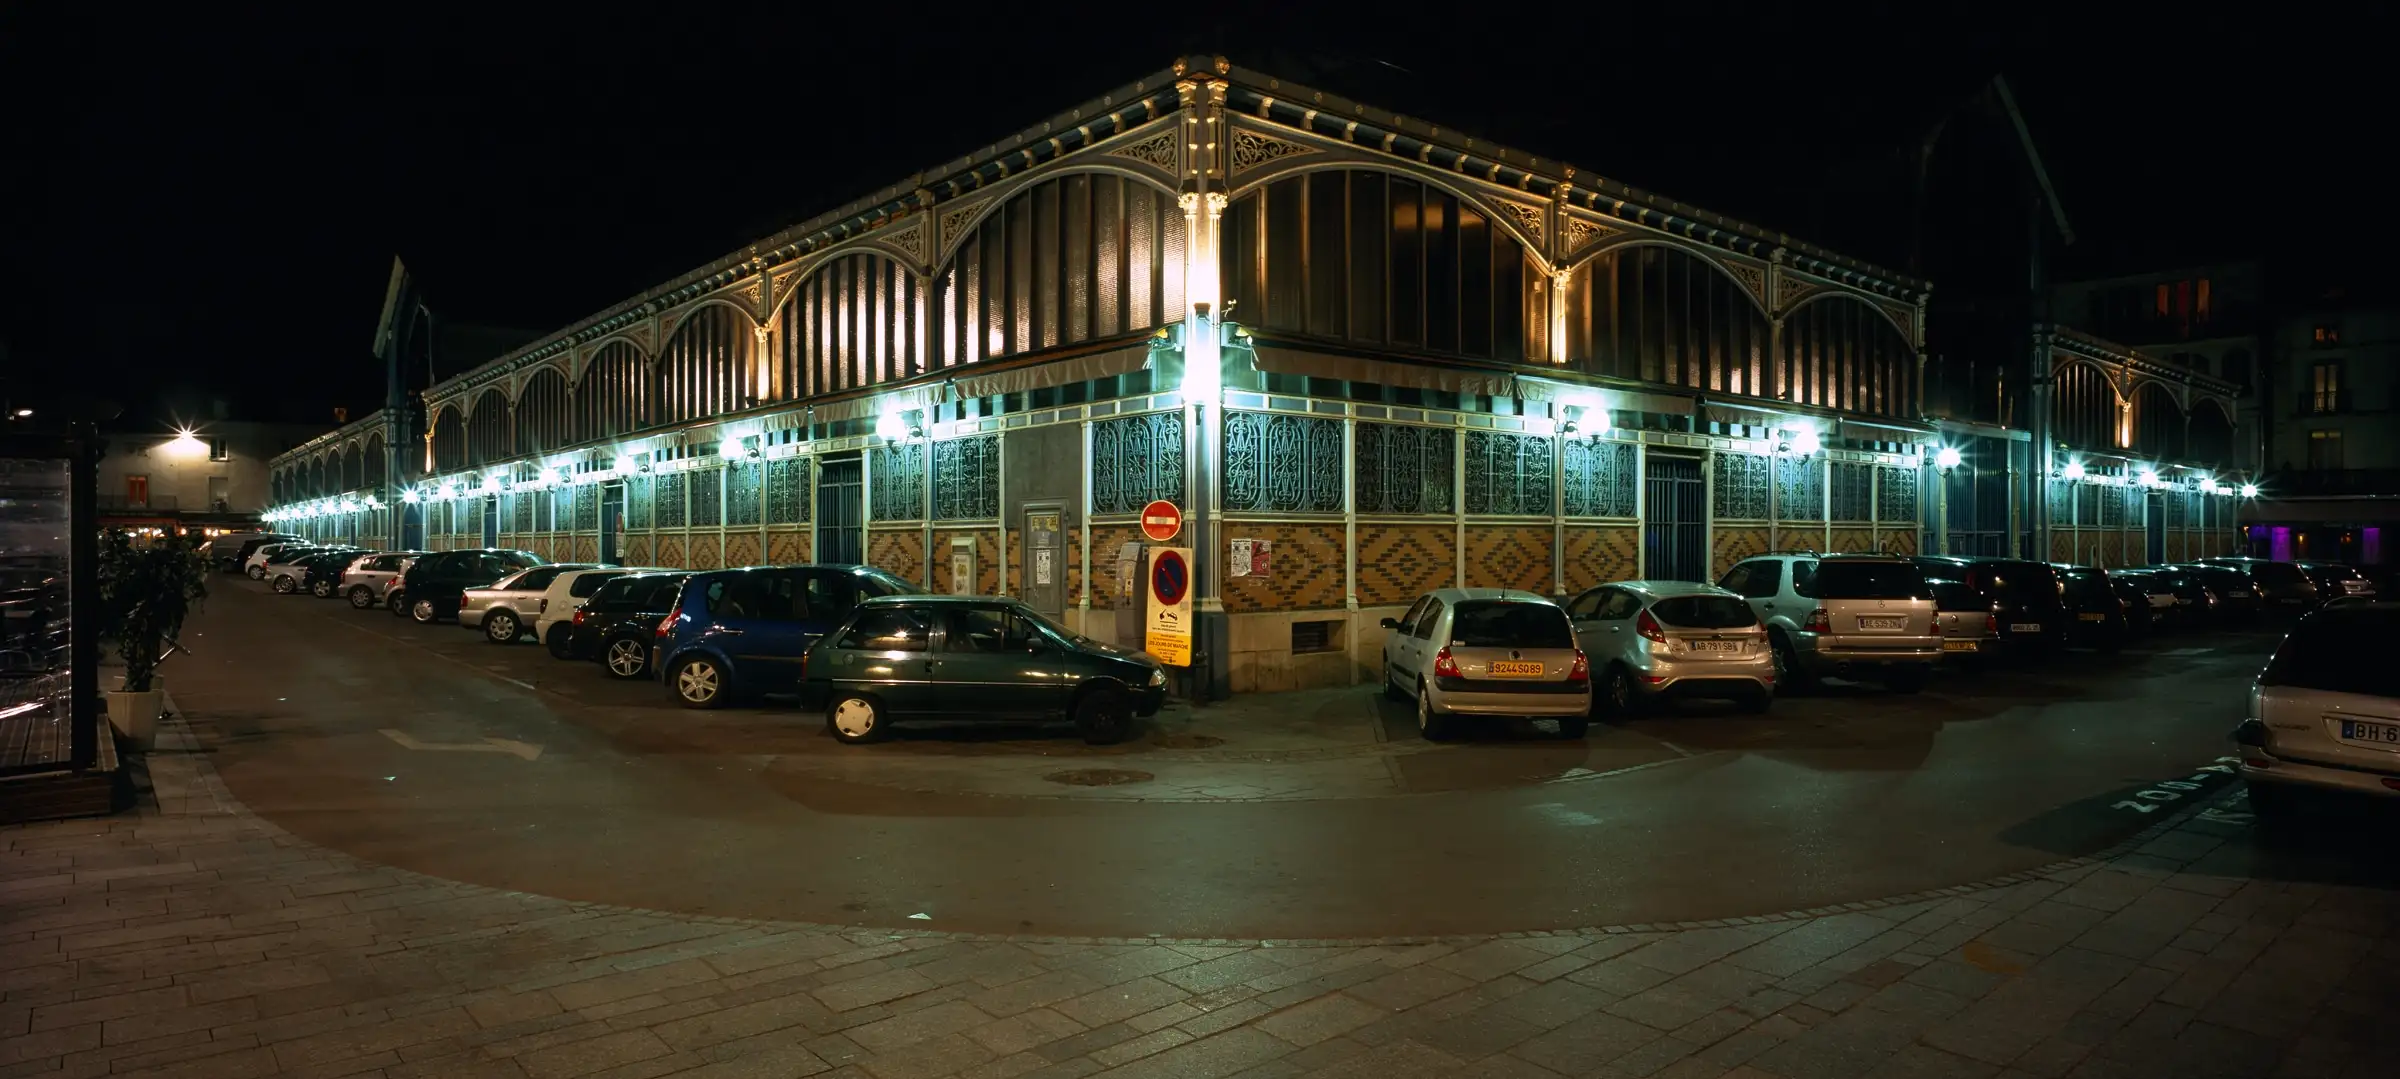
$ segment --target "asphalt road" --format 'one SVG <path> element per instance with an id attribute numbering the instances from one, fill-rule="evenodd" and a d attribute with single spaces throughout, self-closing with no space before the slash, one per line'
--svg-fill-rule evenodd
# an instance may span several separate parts
<path id="1" fill-rule="evenodd" d="M 1730 918 L 1859 901 L 1978 881 L 2102 849 L 2225 781 L 2212 771 L 2272 633 L 2170 636 L 2115 657 L 2075 652 L 2040 667 L 1939 682 L 1916 698 L 1851 687 L 1779 701 L 1768 717 L 1673 713 L 1595 727 L 1585 744 L 1504 731 L 1421 752 L 1401 708 L 1355 692 L 1361 722 L 1384 724 L 1389 796 L 1324 795 L 1247 801 L 1038 798 L 906 789 L 872 781 L 974 743 L 972 732 L 937 733 L 865 748 L 833 745 L 817 716 L 775 707 L 696 713 L 672 707 L 657 684 L 609 682 L 591 665 L 553 661 L 538 646 L 496 647 L 449 624 L 427 627 L 226 577 L 184 635 L 196 652 L 166 667 L 173 700 L 197 725 L 234 795 L 293 834 L 385 864 L 494 887 L 670 911 L 878 926 L 1074 935 L 1317 938 L 1488 932 Z M 998 761 L 1016 749 L 1073 760 L 1083 749 L 1069 734 L 977 750 Z M 1274 726 L 1279 700 L 1251 697 L 1223 721 Z M 862 781 L 826 777 L 827 758 Z"/>

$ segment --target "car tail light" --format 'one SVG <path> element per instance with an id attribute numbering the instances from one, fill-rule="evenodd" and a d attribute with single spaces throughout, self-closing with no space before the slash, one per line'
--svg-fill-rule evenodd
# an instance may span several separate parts
<path id="1" fill-rule="evenodd" d="M 655 628 L 654 635 L 656 639 L 665 640 L 670 634 L 676 617 L 672 613 L 663 618 Z"/>
<path id="2" fill-rule="evenodd" d="M 461 611 L 468 605 L 468 597 L 462 593 L 458 598 L 457 605 Z"/>
<path id="3" fill-rule="evenodd" d="M 1830 632 L 1830 620 L 1826 610 L 1819 608 L 1812 611 L 1805 619 L 1802 627 L 1804 631 L 1821 633 Z"/>
<path id="4" fill-rule="evenodd" d="M 1638 614 L 1635 626 L 1638 635 L 1644 638 L 1660 644 L 1667 644 L 1667 639 L 1660 624 L 1647 609 Z"/>
<path id="5" fill-rule="evenodd" d="M 1584 652 L 1577 650 L 1567 680 L 1573 683 L 1587 683 L 1590 679 L 1590 670 L 1588 658 Z"/>
<path id="6" fill-rule="evenodd" d="M 585 623 L 586 617 L 586 611 L 580 607 L 573 613 L 572 624 L 579 626 Z"/>
<path id="7" fill-rule="evenodd" d="M 1996 635 L 1998 631 L 1998 622 L 1995 614 L 1987 611 L 1985 625 L 1985 631 L 1987 635 Z"/>
<path id="8" fill-rule="evenodd" d="M 1457 678 L 1462 676 L 1459 666 L 1448 648 L 1444 647 L 1437 653 L 1433 666 L 1433 672 L 1438 677 Z"/>

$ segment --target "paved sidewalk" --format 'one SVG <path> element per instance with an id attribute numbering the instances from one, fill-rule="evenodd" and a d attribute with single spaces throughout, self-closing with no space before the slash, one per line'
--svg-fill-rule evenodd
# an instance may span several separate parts
<path id="1" fill-rule="evenodd" d="M 667 916 L 464 886 L 375 866 L 298 841 L 235 805 L 177 723 L 151 760 L 157 800 L 116 819 L 0 829 L 0 1079 L 19 1076 L 711 1077 L 1420 1077 L 1659 1076 L 1671 1079 L 1986 1076 L 2388 1076 L 2400 1054 L 2400 941 L 2392 892 L 2242 879 L 2209 872 L 2245 828 L 2236 812 L 2190 818 L 2114 855 L 2005 886 L 1810 918 L 1609 932 L 1427 941 L 1279 942 L 979 938 Z"/>

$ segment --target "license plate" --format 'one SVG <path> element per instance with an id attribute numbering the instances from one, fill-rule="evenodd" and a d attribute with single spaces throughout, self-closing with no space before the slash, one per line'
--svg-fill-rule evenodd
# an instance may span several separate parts
<path id="1" fill-rule="evenodd" d="M 1858 628 L 1864 630 L 1898 630 L 1904 627 L 1906 620 L 1902 617 L 1862 617 L 1856 619 Z"/>
<path id="2" fill-rule="evenodd" d="M 2010 631 L 2017 633 L 2039 633 L 2043 627 L 2037 623 L 2014 623 L 2009 626 Z"/>
<path id="3" fill-rule="evenodd" d="M 1943 641 L 1943 650 L 1947 652 L 1978 652 L 1978 643 L 1970 640 L 1961 640 L 1959 641 Z"/>
<path id="4" fill-rule="evenodd" d="M 2104 622 L 2106 619 L 2106 614 L 2098 612 L 2085 612 L 2079 614 L 2079 620 L 2086 622 Z"/>
<path id="5" fill-rule="evenodd" d="M 1720 653 L 1731 654 L 1740 652 L 1740 646 L 1738 642 L 1728 641 L 1694 641 L 1688 643 L 1689 650 L 1695 652 Z"/>
<path id="6" fill-rule="evenodd" d="M 2339 721 L 2339 737 L 2341 741 L 2387 748 L 2400 748 L 2400 724 L 2376 723 L 2345 719 Z"/>
<path id="7" fill-rule="evenodd" d="M 1491 676 L 1497 678 L 1511 678 L 1540 677 L 1546 672 L 1545 664 L 1539 661 L 1494 661 L 1489 664 L 1488 671 Z"/>

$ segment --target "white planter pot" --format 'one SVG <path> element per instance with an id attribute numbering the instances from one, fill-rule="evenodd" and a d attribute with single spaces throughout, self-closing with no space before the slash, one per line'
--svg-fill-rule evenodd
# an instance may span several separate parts
<path id="1" fill-rule="evenodd" d="M 134 751 L 148 751 L 155 743 L 157 721 L 163 711 L 164 703 L 163 682 L 154 676 L 151 690 L 143 692 L 110 691 L 106 696 L 109 718 L 112 726 Z"/>

